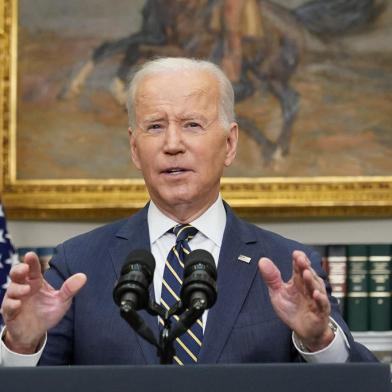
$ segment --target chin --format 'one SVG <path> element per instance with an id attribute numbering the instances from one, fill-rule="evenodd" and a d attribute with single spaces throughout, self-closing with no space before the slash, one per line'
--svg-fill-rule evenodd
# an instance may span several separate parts
<path id="1" fill-rule="evenodd" d="M 174 190 L 172 189 L 167 192 L 159 195 L 161 200 L 167 205 L 174 207 L 177 205 L 185 204 L 189 204 L 195 200 L 195 195 L 193 192 L 189 192 L 189 188 L 188 190 Z"/>

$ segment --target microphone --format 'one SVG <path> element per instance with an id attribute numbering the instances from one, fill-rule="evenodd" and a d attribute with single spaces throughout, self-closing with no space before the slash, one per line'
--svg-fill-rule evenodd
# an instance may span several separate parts
<path id="1" fill-rule="evenodd" d="M 155 260 L 153 256 L 149 251 L 140 249 L 130 252 L 126 258 L 123 266 L 121 270 L 121 275 L 113 291 L 113 297 L 116 304 L 120 307 L 124 305 L 128 305 L 135 311 L 146 308 L 149 301 L 149 287 L 152 281 L 155 267 Z"/>
<path id="2" fill-rule="evenodd" d="M 200 248 L 189 253 L 184 260 L 184 270 L 183 283 L 180 295 L 185 308 L 195 308 L 203 311 L 212 307 L 216 301 L 217 295 L 216 281 L 217 277 L 216 265 L 213 256 L 207 251 Z"/>

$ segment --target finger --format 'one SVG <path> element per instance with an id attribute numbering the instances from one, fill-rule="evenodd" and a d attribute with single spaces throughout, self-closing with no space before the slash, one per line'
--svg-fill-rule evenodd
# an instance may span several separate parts
<path id="1" fill-rule="evenodd" d="M 292 255 L 293 259 L 295 262 L 296 267 L 300 270 L 303 270 L 311 266 L 311 263 L 309 259 L 305 253 L 301 251 L 297 250 L 295 250 Z"/>
<path id="2" fill-rule="evenodd" d="M 28 265 L 29 267 L 29 273 L 28 275 L 29 279 L 35 279 L 42 278 L 42 275 L 41 268 L 38 256 L 33 252 L 29 252 L 25 254 L 24 259 L 24 263 Z"/>
<path id="3" fill-rule="evenodd" d="M 20 299 L 26 296 L 31 292 L 31 288 L 30 285 L 26 284 L 19 284 L 11 282 L 7 290 L 7 295 L 9 298 L 16 299 Z"/>
<path id="4" fill-rule="evenodd" d="M 4 321 L 8 321 L 11 320 L 17 316 L 17 315 L 20 311 L 22 306 L 22 302 L 21 300 L 8 298 L 7 294 L 3 302 L 1 310 L 2 316 L 3 314 Z"/>
<path id="5" fill-rule="evenodd" d="M 303 278 L 304 286 L 306 293 L 309 297 L 313 297 L 313 294 L 315 290 L 320 288 L 320 286 L 318 282 L 316 281 L 314 276 L 311 272 L 310 270 L 305 270 L 303 273 Z"/>
<path id="6" fill-rule="evenodd" d="M 63 284 L 60 290 L 59 295 L 60 293 L 60 298 L 65 302 L 71 299 L 85 284 L 87 280 L 87 278 L 85 274 L 81 273 L 77 273 L 68 278 Z"/>
<path id="7" fill-rule="evenodd" d="M 29 266 L 23 263 L 21 263 L 12 267 L 9 274 L 11 281 L 17 283 L 21 284 L 26 283 L 26 279 L 28 275 L 29 271 Z"/>
<path id="8" fill-rule="evenodd" d="M 292 284 L 293 289 L 297 290 L 303 294 L 304 295 L 308 294 L 307 293 L 307 289 L 306 289 L 303 277 L 303 270 L 299 264 L 296 258 L 295 259 L 293 254 L 292 267 L 293 265 L 293 273 L 292 278 L 293 286 Z"/>
<path id="9" fill-rule="evenodd" d="M 300 289 L 303 294 L 312 295 L 314 288 L 318 287 L 320 286 L 313 287 L 311 280 L 308 279 L 314 275 L 316 279 L 317 275 L 311 267 L 311 263 L 310 261 L 304 252 L 297 250 L 293 252 L 293 269 L 294 273 L 293 276 L 294 282 L 297 288 Z"/>
<path id="10" fill-rule="evenodd" d="M 309 267 L 303 271 L 303 279 L 305 283 L 305 285 L 309 293 L 312 295 L 313 291 L 317 289 L 321 291 L 321 292 L 325 292 L 325 286 L 324 282 L 321 277 L 319 277 L 314 269 L 310 267 Z"/>
<path id="11" fill-rule="evenodd" d="M 330 314 L 330 303 L 327 294 L 320 291 L 316 289 L 313 293 L 313 297 L 315 301 L 315 303 L 319 312 L 329 316 Z"/>
<path id="12" fill-rule="evenodd" d="M 317 275 L 313 269 L 309 269 L 304 271 L 304 279 L 305 285 L 307 292 L 308 297 L 312 300 L 312 305 L 315 312 L 320 313 L 325 315 L 329 315 L 330 311 L 330 305 L 328 297 L 326 293 L 325 286 L 323 280 L 319 277 Z"/>
<path id="13" fill-rule="evenodd" d="M 262 277 L 269 288 L 273 290 L 279 290 L 282 286 L 284 282 L 282 281 L 281 274 L 279 270 L 271 260 L 267 258 L 261 258 L 258 264 L 259 270 Z"/>

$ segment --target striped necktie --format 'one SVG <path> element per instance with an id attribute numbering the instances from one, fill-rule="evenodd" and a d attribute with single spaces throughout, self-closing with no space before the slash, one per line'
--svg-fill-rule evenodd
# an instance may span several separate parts
<path id="1" fill-rule="evenodd" d="M 170 251 L 166 259 L 162 285 L 161 304 L 167 309 L 171 308 L 179 299 L 182 283 L 184 266 L 183 262 L 185 257 L 190 251 L 188 241 L 192 239 L 198 231 L 198 230 L 189 224 L 174 226 L 169 232 L 176 234 L 176 243 Z M 188 331 L 176 339 L 174 343 L 176 354 L 174 357 L 174 361 L 181 365 L 192 363 L 196 363 L 198 359 L 198 355 L 201 347 L 203 336 L 203 327 L 202 320 L 200 317 Z M 179 316 L 174 316 L 177 321 Z M 163 324 L 162 319 L 159 323 Z"/>

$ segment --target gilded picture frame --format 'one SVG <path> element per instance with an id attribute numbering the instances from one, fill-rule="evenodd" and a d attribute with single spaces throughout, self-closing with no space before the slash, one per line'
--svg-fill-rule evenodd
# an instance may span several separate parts
<path id="1" fill-rule="evenodd" d="M 18 19 L 17 15 L 18 5 L 16 0 L 0 0 L 0 44 L 1 48 L 0 67 L 0 124 L 1 152 L 0 156 L 1 170 L 1 199 L 6 209 L 8 217 L 12 219 L 49 219 L 53 220 L 74 219 L 104 220 L 129 215 L 143 206 L 147 202 L 148 197 L 143 181 L 139 179 L 94 179 L 90 178 L 60 179 L 21 179 L 18 175 L 17 164 L 17 116 Z M 306 176 L 284 177 L 243 177 L 225 177 L 222 181 L 221 191 L 224 198 L 239 214 L 253 220 L 275 218 L 300 217 L 304 218 L 319 217 L 392 217 L 392 176 Z"/>

